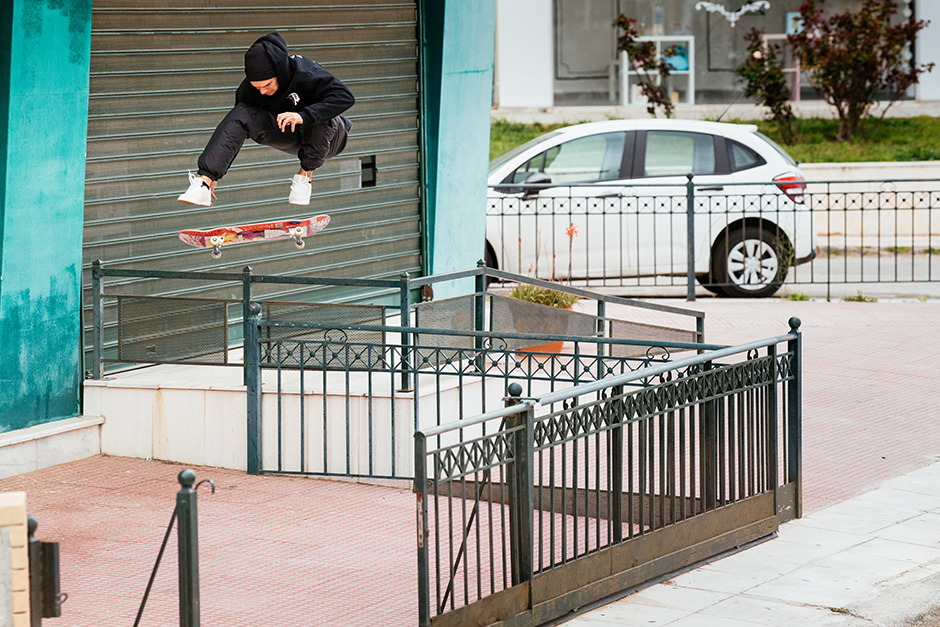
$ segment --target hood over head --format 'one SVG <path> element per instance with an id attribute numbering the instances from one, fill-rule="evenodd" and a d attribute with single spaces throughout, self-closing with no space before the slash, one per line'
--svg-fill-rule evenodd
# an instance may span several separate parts
<path id="1" fill-rule="evenodd" d="M 248 81 L 262 81 L 277 77 L 280 83 L 285 83 L 289 76 L 289 65 L 288 52 L 286 43 L 278 33 L 274 32 L 266 35 L 255 41 L 245 54 L 245 71 Z"/>

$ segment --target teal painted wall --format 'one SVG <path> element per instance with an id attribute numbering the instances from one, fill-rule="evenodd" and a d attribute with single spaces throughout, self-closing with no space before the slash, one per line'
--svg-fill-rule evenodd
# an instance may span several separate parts
<path id="1" fill-rule="evenodd" d="M 435 274 L 474 267 L 484 254 L 486 194 L 494 54 L 495 20 L 495 0 L 425 0 L 421 11 L 424 43 L 424 95 L 425 194 L 428 216 L 427 221 L 428 271 Z M 439 299 L 472 291 L 472 282 L 463 281 L 457 284 L 435 286 L 435 298 Z"/>
<path id="2" fill-rule="evenodd" d="M 4 1 L 0 3 L 0 119 L 4 123 L 0 125 L 0 198 L 5 197 L 6 183 L 6 175 L 9 117 L 10 79 L 10 65 L 11 47 L 9 43 L 12 38 L 12 26 L 13 6 L 12 2 Z M 0 260 L 2 260 L 3 225 L 2 214 L 0 214 Z M 2 276 L 0 276 L 0 299 L 2 299 L 2 289 L 3 285 Z M 0 312 L 2 312 L 2 305 L 0 305 Z"/>
<path id="3" fill-rule="evenodd" d="M 0 91 L 6 134 L 3 146 L 0 269 L 0 433 L 79 414 L 80 410 L 81 348 L 80 316 L 83 209 L 92 0 L 4 0 L 5 26 L 10 32 L 2 41 L 7 68 Z"/>

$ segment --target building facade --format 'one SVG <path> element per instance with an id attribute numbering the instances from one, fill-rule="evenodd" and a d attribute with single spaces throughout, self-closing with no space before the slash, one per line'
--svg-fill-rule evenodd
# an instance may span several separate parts
<path id="1" fill-rule="evenodd" d="M 497 0 L 496 103 L 497 108 L 542 108 L 558 106 L 621 106 L 642 103 L 636 86 L 636 80 L 616 49 L 619 32 L 612 24 L 620 13 L 636 20 L 641 36 L 650 37 L 663 50 L 671 47 L 676 51 L 669 90 L 676 104 L 725 104 L 741 97 L 741 89 L 734 71 L 742 62 L 747 49 L 743 36 L 752 28 L 761 29 L 770 39 L 780 41 L 799 24 L 799 8 L 803 0 L 721 0 L 714 2 L 677 0 Z M 900 0 L 901 14 L 932 21 L 919 38 L 912 56 L 917 63 L 940 62 L 940 38 L 931 35 L 940 31 L 940 3 L 929 0 Z M 940 100 L 940 70 L 925 75 L 910 97 L 923 100 Z M 790 56 L 787 60 L 795 100 L 819 98 L 804 77 L 801 81 L 798 64 Z M 829 15 L 859 6 L 860 0 L 824 0 L 819 6 Z"/>
<path id="2" fill-rule="evenodd" d="M 324 0 L 285 0 L 273 8 L 261 2 L 218 3 L 201 0 L 64 0 L 57 2 L 14 0 L 2 3 L 0 107 L 0 173 L 0 434 L 79 415 L 90 324 L 90 267 L 94 260 L 124 268 L 239 271 L 248 264 L 258 273 L 385 278 L 470 268 L 483 255 L 485 188 L 495 24 L 495 1 L 404 0 L 400 2 L 363 0 L 338 4 Z M 213 128 L 234 102 L 234 91 L 243 77 L 243 52 L 258 37 L 273 30 L 282 34 L 292 52 L 318 61 L 350 86 L 358 101 L 348 113 L 354 126 L 345 152 L 316 172 L 310 212 L 331 214 L 334 222 L 302 254 L 258 245 L 230 249 L 216 265 L 205 252 L 187 247 L 175 237 L 178 230 L 303 216 L 286 203 L 288 181 L 297 168 L 297 159 L 248 142 L 219 188 L 220 199 L 210 210 L 176 203 Z M 142 281 L 127 287 L 134 293 L 153 296 L 160 287 Z"/>

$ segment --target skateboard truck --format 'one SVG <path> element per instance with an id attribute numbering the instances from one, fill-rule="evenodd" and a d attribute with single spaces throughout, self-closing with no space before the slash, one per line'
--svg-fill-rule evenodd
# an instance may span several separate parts
<path id="1" fill-rule="evenodd" d="M 212 252 L 211 255 L 213 259 L 219 259 L 222 253 L 221 246 L 224 240 L 222 236 L 213 236 L 207 239 L 212 248 Z"/>
<path id="2" fill-rule="evenodd" d="M 290 234 L 294 241 L 295 245 L 297 249 L 303 249 L 305 245 L 303 238 L 305 231 L 304 227 L 299 226 L 291 229 Z"/>

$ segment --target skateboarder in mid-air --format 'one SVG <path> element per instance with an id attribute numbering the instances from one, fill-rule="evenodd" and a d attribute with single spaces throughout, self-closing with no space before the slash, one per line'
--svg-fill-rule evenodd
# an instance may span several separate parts
<path id="1" fill-rule="evenodd" d="M 349 89 L 339 80 L 317 63 L 298 55 L 289 55 L 284 39 L 278 33 L 269 33 L 256 41 L 245 54 L 245 78 L 237 89 L 235 106 L 219 124 L 198 160 L 197 175 L 190 174 L 190 187 L 177 199 L 182 203 L 210 207 L 216 184 L 225 175 L 246 139 L 298 156 L 300 160 L 300 172 L 293 177 L 289 197 L 289 204 L 308 205 L 310 200 L 312 171 L 322 166 L 325 160 L 337 156 L 345 147 L 351 122 L 341 115 L 354 104 L 355 100 Z"/>

